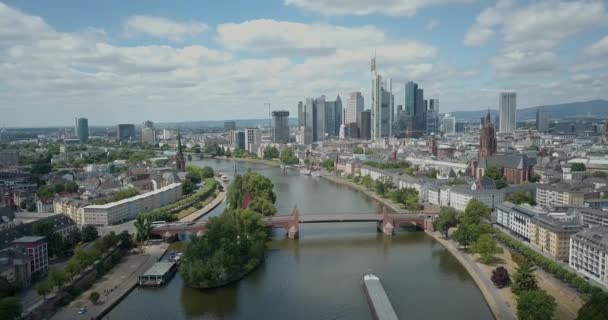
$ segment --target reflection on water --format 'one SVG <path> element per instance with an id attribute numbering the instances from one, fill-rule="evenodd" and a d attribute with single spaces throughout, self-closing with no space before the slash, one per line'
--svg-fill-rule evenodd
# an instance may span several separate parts
<path id="1" fill-rule="evenodd" d="M 397 313 L 403 319 L 492 319 L 491 314 L 480 293 L 466 272 L 444 248 L 424 233 L 399 230 L 393 238 L 377 232 L 375 223 L 342 223 L 338 224 L 301 224 L 300 240 L 287 239 L 282 230 L 275 230 L 273 240 L 269 243 L 264 264 L 241 281 L 229 287 L 210 290 L 187 289 L 178 274 L 167 286 L 156 290 L 136 289 L 109 314 L 111 319 L 145 318 L 152 319 L 370 319 L 370 312 L 360 283 L 362 274 L 371 271 L 380 276 Z M 297 204 L 303 214 L 329 212 L 373 212 L 375 204 L 372 200 L 350 189 L 318 178 L 283 175 L 279 169 L 265 166 L 240 164 L 238 171 L 243 172 L 249 167 L 262 172 L 273 180 L 278 198 L 277 207 L 287 210 Z M 231 174 L 234 169 L 234 162 L 207 160 L 202 163 Z"/>

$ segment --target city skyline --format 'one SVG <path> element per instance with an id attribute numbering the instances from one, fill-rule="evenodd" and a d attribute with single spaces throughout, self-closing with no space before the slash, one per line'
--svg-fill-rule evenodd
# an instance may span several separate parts
<path id="1" fill-rule="evenodd" d="M 117 6 L 118 2 L 91 5 L 70 1 L 60 1 L 50 4 L 28 1 L 0 1 L 0 19 L 8 27 L 0 29 L 0 73 L 3 125 L 10 127 L 45 126 L 67 126 L 77 117 L 88 118 L 91 126 L 121 123 L 142 123 L 141 114 L 157 122 L 179 122 L 193 119 L 212 120 L 266 118 L 268 113 L 265 103 L 271 103 L 273 110 L 287 110 L 294 114 L 301 96 L 346 97 L 349 92 L 361 91 L 366 109 L 370 109 L 369 60 L 375 53 L 378 58 L 378 71 L 386 79 L 417 82 L 442 103 L 442 111 L 498 109 L 496 97 L 502 91 L 518 92 L 518 109 L 534 106 L 606 98 L 608 79 L 606 74 L 608 45 L 606 8 L 602 2 L 573 1 L 569 2 L 543 1 L 533 3 L 502 1 L 494 3 L 468 1 L 430 5 L 397 1 L 344 3 L 340 5 L 314 0 L 290 0 L 286 1 L 262 1 L 253 9 L 243 3 L 201 5 L 190 1 L 177 4 L 157 3 Z M 400 102 L 404 93 L 401 85 L 393 86 L 396 101 Z M 249 8 L 245 10 L 227 10 L 235 5 Z M 567 15 L 569 24 L 560 23 Z"/>

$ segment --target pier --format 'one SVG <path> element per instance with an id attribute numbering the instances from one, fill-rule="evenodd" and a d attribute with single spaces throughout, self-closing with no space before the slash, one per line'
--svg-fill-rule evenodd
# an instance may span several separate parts
<path id="1" fill-rule="evenodd" d="M 140 286 L 146 286 L 150 287 L 161 286 L 165 284 L 175 273 L 177 269 L 176 263 L 168 261 L 162 261 L 155 264 L 147 271 L 143 275 L 139 276 L 138 282 Z"/>
<path id="2" fill-rule="evenodd" d="M 373 319 L 378 320 L 399 320 L 386 293 L 378 277 L 373 274 L 366 274 L 363 278 L 363 283 L 366 296 L 369 304 Z"/>

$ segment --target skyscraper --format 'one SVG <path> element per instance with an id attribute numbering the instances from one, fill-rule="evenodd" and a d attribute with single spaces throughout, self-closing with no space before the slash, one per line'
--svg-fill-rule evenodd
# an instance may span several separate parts
<path id="1" fill-rule="evenodd" d="M 546 107 L 539 107 L 536 112 L 536 126 L 538 131 L 541 132 L 546 132 L 548 131 L 549 119 L 548 112 Z"/>
<path id="2" fill-rule="evenodd" d="M 403 120 L 408 137 L 418 137 L 426 132 L 426 121 L 424 93 L 423 89 L 418 87 L 417 83 L 410 81 L 405 84 L 405 108 L 406 116 Z"/>
<path id="3" fill-rule="evenodd" d="M 153 122 L 148 120 L 143 123 L 142 128 L 142 143 L 155 144 L 155 135 L 154 124 Z"/>
<path id="4" fill-rule="evenodd" d="M 117 127 L 117 135 L 116 137 L 117 141 L 124 141 L 133 140 L 135 137 L 135 128 L 134 124 L 119 124 Z"/>
<path id="5" fill-rule="evenodd" d="M 305 109 L 305 105 L 301 102 L 303 101 L 299 101 L 298 104 L 298 127 L 306 126 L 305 125 L 306 121 L 305 116 L 306 116 Z"/>
<path id="6" fill-rule="evenodd" d="M 392 128 L 394 107 L 394 101 L 392 93 L 392 81 L 389 81 L 389 89 L 386 88 L 386 83 L 382 80 L 382 76 L 377 73 L 375 57 L 371 61 L 372 81 L 372 88 L 371 95 L 372 99 L 371 104 L 371 138 L 375 140 L 386 137 L 392 136 Z"/>
<path id="7" fill-rule="evenodd" d="M 426 134 L 438 133 L 439 125 L 438 121 L 439 121 L 438 117 L 439 111 L 439 99 L 428 99 L 428 108 L 426 108 L 425 121 L 426 119 Z"/>
<path id="8" fill-rule="evenodd" d="M 359 119 L 358 123 L 359 133 L 360 138 L 365 140 L 369 140 L 371 137 L 371 111 L 367 110 L 359 113 L 358 119 Z"/>
<path id="9" fill-rule="evenodd" d="M 76 118 L 75 125 L 75 131 L 80 141 L 80 143 L 85 144 L 87 143 L 89 138 L 88 119 L 86 118 Z"/>
<path id="10" fill-rule="evenodd" d="M 447 134 L 450 133 L 455 133 L 456 131 L 456 122 L 455 117 L 452 117 L 448 114 L 446 114 L 444 118 L 442 120 L 442 131 Z"/>
<path id="11" fill-rule="evenodd" d="M 353 123 L 357 123 L 357 117 L 361 111 L 362 113 L 364 106 L 364 99 L 361 92 L 351 92 L 349 95 L 346 106 L 345 118 L 343 122 L 346 124 Z"/>
<path id="12" fill-rule="evenodd" d="M 314 98 L 313 109 L 313 142 L 319 141 L 323 141 L 325 136 L 325 96 L 323 95 L 318 98 Z"/>
<path id="13" fill-rule="evenodd" d="M 329 136 L 338 137 L 339 133 L 340 126 L 342 123 L 342 103 L 340 97 L 338 96 L 335 101 L 325 101 L 325 131 Z"/>
<path id="14" fill-rule="evenodd" d="M 272 141 L 275 143 L 289 143 L 290 138 L 289 133 L 289 111 L 282 110 L 280 111 L 273 111 L 272 114 L 273 121 L 272 132 Z"/>
<path id="15" fill-rule="evenodd" d="M 504 92 L 500 93 L 499 100 L 499 113 L 500 117 L 499 132 L 504 133 L 508 133 L 513 132 L 516 128 L 516 92 Z"/>

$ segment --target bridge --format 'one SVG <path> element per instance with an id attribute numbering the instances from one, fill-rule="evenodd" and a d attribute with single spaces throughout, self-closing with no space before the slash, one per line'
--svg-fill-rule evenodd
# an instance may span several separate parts
<path id="1" fill-rule="evenodd" d="M 424 230 L 432 230 L 432 223 L 437 215 L 433 214 L 403 214 L 385 213 L 382 207 L 377 213 L 354 213 L 300 214 L 299 210 L 296 206 L 290 215 L 276 215 L 263 218 L 264 225 L 273 228 L 281 228 L 285 230 L 289 238 L 295 239 L 299 237 L 299 225 L 310 223 L 333 223 L 356 222 L 376 222 L 377 230 L 388 235 L 393 235 L 396 228 L 406 225 L 412 225 Z M 168 223 L 153 226 L 150 234 L 165 238 L 177 237 L 182 239 L 190 235 L 203 236 L 208 230 L 206 221 L 199 222 L 180 222 Z"/>

